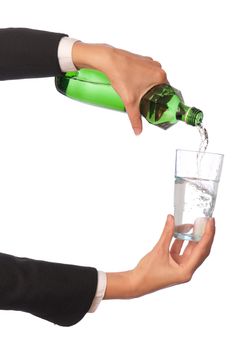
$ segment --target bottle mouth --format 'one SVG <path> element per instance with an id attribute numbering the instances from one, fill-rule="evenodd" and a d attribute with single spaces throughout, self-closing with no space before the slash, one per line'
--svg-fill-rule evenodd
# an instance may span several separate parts
<path id="1" fill-rule="evenodd" d="M 192 109 L 191 107 L 187 116 L 186 121 L 187 123 L 194 126 L 199 125 L 202 123 L 203 117 L 203 112 L 200 110 L 194 107 L 192 107 Z"/>

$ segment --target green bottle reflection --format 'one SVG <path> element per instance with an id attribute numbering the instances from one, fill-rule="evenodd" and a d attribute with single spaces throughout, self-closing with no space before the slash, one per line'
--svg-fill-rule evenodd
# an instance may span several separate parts
<path id="1" fill-rule="evenodd" d="M 167 129 L 179 121 L 183 121 L 192 126 L 201 125 L 203 119 L 203 115 L 202 111 L 194 107 L 189 107 L 185 105 L 180 91 L 167 84 L 163 84 L 152 87 L 143 97 L 140 103 L 140 111 L 149 123 L 160 127 L 163 129 Z M 69 72 L 55 78 L 56 89 L 63 94 L 73 99 L 83 102 L 103 107 L 121 111 L 125 111 L 125 107 L 120 97 L 113 88 L 107 76 L 101 72 L 96 70 L 83 68 L 75 72 Z"/>

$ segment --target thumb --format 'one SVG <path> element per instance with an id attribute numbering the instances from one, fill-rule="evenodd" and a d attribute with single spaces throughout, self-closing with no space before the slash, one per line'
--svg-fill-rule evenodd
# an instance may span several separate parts
<path id="1" fill-rule="evenodd" d="M 125 106 L 126 108 L 126 110 L 130 120 L 132 128 L 133 128 L 135 135 L 137 135 L 141 134 L 142 130 L 142 124 L 141 115 L 139 110 L 139 106 L 138 106 L 134 104 L 132 104 Z"/>
<path id="2" fill-rule="evenodd" d="M 170 244 L 172 240 L 174 232 L 174 228 L 175 224 L 174 222 L 174 218 L 173 216 L 169 214 L 167 217 L 167 219 L 162 233 L 158 243 L 159 243 L 159 245 L 168 250 L 169 250 Z"/>

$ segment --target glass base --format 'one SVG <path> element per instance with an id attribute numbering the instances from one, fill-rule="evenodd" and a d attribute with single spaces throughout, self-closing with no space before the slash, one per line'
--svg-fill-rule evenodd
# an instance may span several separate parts
<path id="1" fill-rule="evenodd" d="M 178 232 L 175 232 L 174 235 L 175 238 L 181 240 L 196 241 L 196 242 L 200 240 L 201 237 L 200 237 L 196 235 L 187 234 Z"/>

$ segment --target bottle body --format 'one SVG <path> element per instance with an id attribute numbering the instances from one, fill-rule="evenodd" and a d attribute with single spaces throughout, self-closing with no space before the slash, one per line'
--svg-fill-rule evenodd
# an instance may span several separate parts
<path id="1" fill-rule="evenodd" d="M 125 111 L 125 107 L 120 97 L 113 88 L 109 80 L 105 74 L 96 70 L 88 69 L 81 69 L 76 72 L 69 72 L 55 78 L 56 89 L 63 94 L 73 99 L 95 105 L 120 111 Z M 141 100 L 140 105 L 140 111 L 149 123 L 156 125 L 164 129 L 166 129 L 175 124 L 180 120 L 192 125 L 197 125 L 201 124 L 203 117 L 202 112 L 194 107 L 190 108 L 185 105 L 182 96 L 180 92 L 167 84 L 163 84 L 161 85 L 155 86 L 146 93 Z"/>

